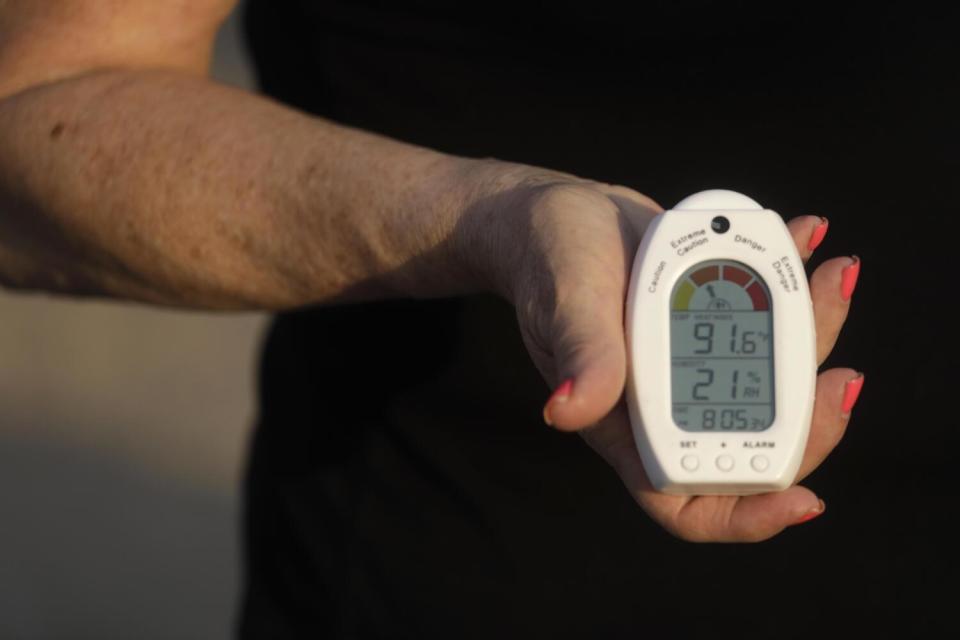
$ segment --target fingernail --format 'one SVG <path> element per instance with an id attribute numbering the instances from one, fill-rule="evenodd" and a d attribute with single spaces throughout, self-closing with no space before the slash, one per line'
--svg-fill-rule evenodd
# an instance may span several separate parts
<path id="1" fill-rule="evenodd" d="M 556 389 L 546 403 L 543 410 L 543 418 L 547 425 L 553 425 L 550 413 L 552 408 L 555 404 L 562 403 L 567 401 L 572 390 L 574 380 L 570 378 L 561 383 Z"/>
<path id="2" fill-rule="evenodd" d="M 808 244 L 808 250 L 812 252 L 821 244 L 825 237 L 829 226 L 829 222 L 827 218 L 821 216 L 821 222 L 813 231 Z"/>
<path id="3" fill-rule="evenodd" d="M 841 407 L 841 411 L 842 415 L 847 416 L 850 414 L 858 399 L 864 383 L 865 377 L 861 372 L 857 377 L 847 382 L 845 386 L 844 395 Z"/>
<path id="4" fill-rule="evenodd" d="M 798 525 L 809 521 L 821 515 L 825 510 L 825 504 L 823 500 L 819 498 L 818 502 L 819 502 L 818 506 L 811 510 L 805 514 L 795 522 L 794 521 L 793 525 Z"/>
<path id="5" fill-rule="evenodd" d="M 849 301 L 851 298 L 855 289 L 859 275 L 861 262 L 859 257 L 855 255 L 852 258 L 854 262 L 842 270 L 841 285 L 841 296 L 844 301 Z"/>

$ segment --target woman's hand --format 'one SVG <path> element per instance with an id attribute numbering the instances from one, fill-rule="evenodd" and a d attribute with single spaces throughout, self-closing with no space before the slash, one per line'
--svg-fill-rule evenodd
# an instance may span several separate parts
<path id="1" fill-rule="evenodd" d="M 680 538 L 693 541 L 759 541 L 822 513 L 825 504 L 809 490 L 798 485 L 781 492 L 750 496 L 673 496 L 655 492 L 649 483 L 636 448 L 623 398 L 626 370 L 624 305 L 632 262 L 644 230 L 662 208 L 650 198 L 628 188 L 583 180 L 568 175 L 490 161 L 481 163 L 487 185 L 495 184 L 497 195 L 486 199 L 465 216 L 461 232 L 465 253 L 472 255 L 472 268 L 481 270 L 494 288 L 514 303 L 525 345 L 542 375 L 555 390 L 543 409 L 546 422 L 564 431 L 577 431 L 614 468 L 640 506 L 660 525 Z M 864 378 L 853 369 L 837 368 L 819 374 L 813 421 L 798 481 L 818 466 L 841 439 Z M 846 317 L 859 269 L 857 258 L 841 257 L 825 261 L 809 278 L 816 322 L 818 364 L 831 352 Z M 801 216 L 787 223 L 804 261 L 823 238 L 827 221 L 817 216 Z"/>

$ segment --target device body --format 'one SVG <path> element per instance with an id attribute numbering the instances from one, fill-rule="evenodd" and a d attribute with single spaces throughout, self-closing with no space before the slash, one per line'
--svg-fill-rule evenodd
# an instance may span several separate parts
<path id="1" fill-rule="evenodd" d="M 694 194 L 654 220 L 646 231 L 633 265 L 626 314 L 629 371 L 626 393 L 635 438 L 646 472 L 654 487 L 664 493 L 695 495 L 721 494 L 740 495 L 782 490 L 794 482 L 807 440 L 813 408 L 816 378 L 816 339 L 812 305 L 803 264 L 790 234 L 780 215 L 733 191 L 713 190 Z"/>

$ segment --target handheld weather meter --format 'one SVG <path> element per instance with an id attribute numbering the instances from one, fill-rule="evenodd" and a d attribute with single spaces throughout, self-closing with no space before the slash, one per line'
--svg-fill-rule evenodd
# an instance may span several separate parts
<path id="1" fill-rule="evenodd" d="M 751 494 L 785 489 L 794 482 L 806 443 L 813 409 L 816 374 L 814 315 L 803 264 L 788 229 L 779 215 L 740 193 L 712 189 L 689 196 L 671 210 L 655 218 L 644 235 L 633 266 L 626 312 L 629 375 L 626 394 L 636 443 L 650 481 L 658 491 L 675 494 Z"/>

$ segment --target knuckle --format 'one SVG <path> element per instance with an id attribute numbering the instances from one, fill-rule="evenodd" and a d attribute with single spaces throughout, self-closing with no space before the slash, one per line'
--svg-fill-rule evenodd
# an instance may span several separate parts
<path id="1" fill-rule="evenodd" d="M 534 194 L 530 209 L 534 214 L 540 216 L 551 216 L 559 214 L 578 213 L 588 212 L 614 214 L 617 208 L 607 196 L 588 185 L 569 183 L 560 183 L 542 187 Z"/>

